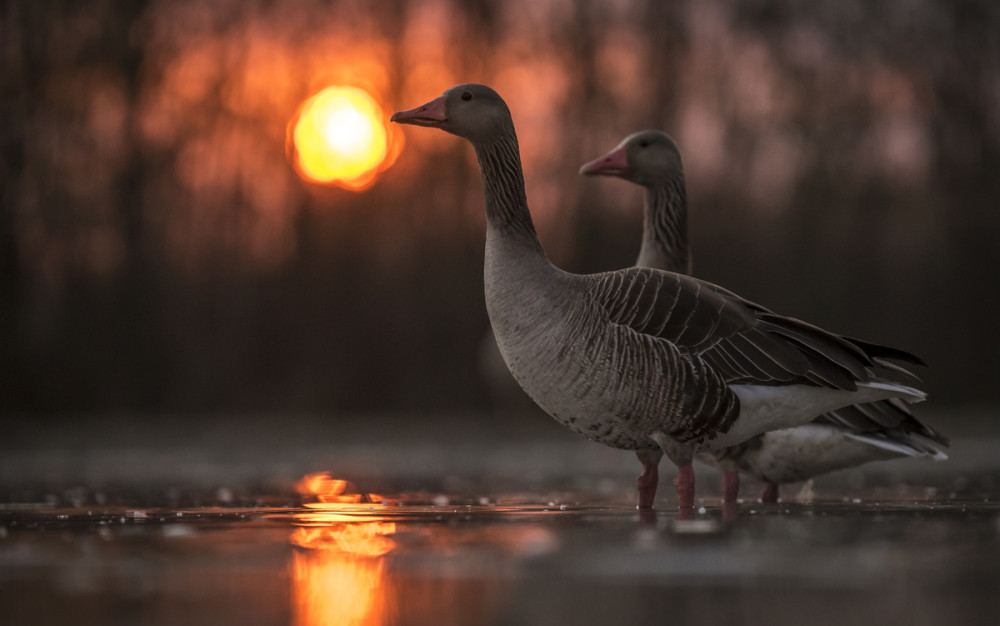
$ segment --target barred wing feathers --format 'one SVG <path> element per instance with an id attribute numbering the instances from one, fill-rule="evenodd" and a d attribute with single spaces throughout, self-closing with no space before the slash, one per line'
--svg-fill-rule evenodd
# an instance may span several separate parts
<path id="1" fill-rule="evenodd" d="M 630 268 L 592 276 L 589 294 L 606 314 L 608 321 L 628 327 L 641 334 L 671 343 L 681 352 L 700 357 L 729 384 L 782 385 L 805 384 L 854 391 L 857 383 L 873 379 L 870 369 L 877 364 L 864 350 L 849 340 L 793 318 L 780 316 L 717 286 L 688 276 L 645 268 Z"/>

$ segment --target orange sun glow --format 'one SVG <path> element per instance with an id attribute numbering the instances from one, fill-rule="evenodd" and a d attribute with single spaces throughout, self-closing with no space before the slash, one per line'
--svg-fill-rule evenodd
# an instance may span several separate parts
<path id="1" fill-rule="evenodd" d="M 402 135 L 387 127 L 381 106 L 366 92 L 356 87 L 328 87 L 304 102 L 293 122 L 292 138 L 294 149 L 294 166 L 304 179 L 323 184 L 335 184 L 351 190 L 362 190 L 373 184 L 378 175 L 394 162 L 401 146 Z"/>

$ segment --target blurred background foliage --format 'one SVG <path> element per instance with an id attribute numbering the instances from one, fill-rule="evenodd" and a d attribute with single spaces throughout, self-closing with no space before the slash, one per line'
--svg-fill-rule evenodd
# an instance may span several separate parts
<path id="1" fill-rule="evenodd" d="M 933 400 L 950 405 L 1000 401 L 1000 283 L 1000 4 L 987 0 L 821 0 L 804 4 L 777 0 L 541 0 L 536 2 L 429 0 L 85 0 L 74 3 L 13 1 L 0 13 L 0 146 L 0 410 L 7 413 L 426 410 L 484 408 L 496 400 L 476 363 L 488 323 L 482 299 L 483 199 L 475 162 L 469 145 L 443 133 L 408 128 L 398 162 L 364 193 L 321 187 L 300 180 L 287 160 L 286 127 L 301 102 L 330 83 L 366 87 L 389 113 L 421 104 L 459 81 L 491 83 L 509 101 L 521 139 L 529 199 L 544 246 L 559 266 L 581 273 L 630 266 L 639 248 L 641 190 L 621 181 L 582 179 L 576 169 L 635 130 L 658 127 L 674 135 L 686 160 L 696 274 L 778 310 L 838 331 L 918 352 L 933 365 L 924 375 Z"/>

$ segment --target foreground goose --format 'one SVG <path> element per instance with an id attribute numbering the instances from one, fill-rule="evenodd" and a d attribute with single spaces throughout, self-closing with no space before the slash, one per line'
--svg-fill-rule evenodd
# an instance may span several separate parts
<path id="1" fill-rule="evenodd" d="M 724 500 L 734 502 L 739 490 L 739 471 L 751 475 L 767 483 L 761 500 L 777 501 L 780 484 L 806 480 L 823 474 L 873 461 L 912 456 L 946 459 L 947 439 L 915 418 L 904 403 L 894 400 L 884 400 L 874 403 L 848 406 L 820 417 L 807 425 L 757 435 L 745 442 L 716 452 L 699 452 L 698 459 L 724 470 Z M 631 134 L 611 151 L 582 166 L 581 174 L 619 177 L 645 187 L 643 239 L 636 265 L 690 274 L 691 262 L 688 242 L 686 189 L 680 152 L 667 133 L 651 130 Z M 922 365 L 920 359 L 898 351 L 892 357 Z M 646 467 L 643 475 L 655 475 L 655 468 Z"/>
<path id="2" fill-rule="evenodd" d="M 876 362 L 872 345 L 849 341 L 801 321 L 779 315 L 712 284 L 681 274 L 646 268 L 632 268 L 590 275 L 577 275 L 561 271 L 548 260 L 537 237 L 527 205 L 517 139 L 509 110 L 498 94 L 484 85 L 457 85 L 421 107 L 394 113 L 390 121 L 441 129 L 469 140 L 475 149 L 485 190 L 487 225 L 484 277 L 487 309 L 501 353 L 516 380 L 539 406 L 568 428 L 612 447 L 635 450 L 645 465 L 655 465 L 664 452 L 678 467 L 677 488 L 681 509 L 694 506 L 693 456 L 698 451 L 724 449 L 764 432 L 808 423 L 815 416 L 855 403 L 897 398 L 919 402 L 926 394 L 897 380 L 899 373 Z M 640 506 L 649 507 L 652 499 L 640 494 Z"/>

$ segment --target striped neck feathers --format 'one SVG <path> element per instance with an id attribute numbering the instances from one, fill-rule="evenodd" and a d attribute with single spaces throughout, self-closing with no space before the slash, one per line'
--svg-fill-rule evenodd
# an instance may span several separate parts
<path id="1" fill-rule="evenodd" d="M 648 187 L 646 191 L 643 236 L 640 252 L 636 265 L 640 267 L 649 267 L 687 274 L 691 274 L 692 264 L 689 249 L 687 219 L 687 207 L 686 194 L 683 180 L 675 180 L 664 186 Z"/>
<path id="2" fill-rule="evenodd" d="M 488 226 L 505 235 L 519 235 L 537 243 L 537 236 L 527 204 L 521 163 L 516 135 L 511 131 L 494 140 L 476 147 L 476 152 L 483 179 Z"/>

